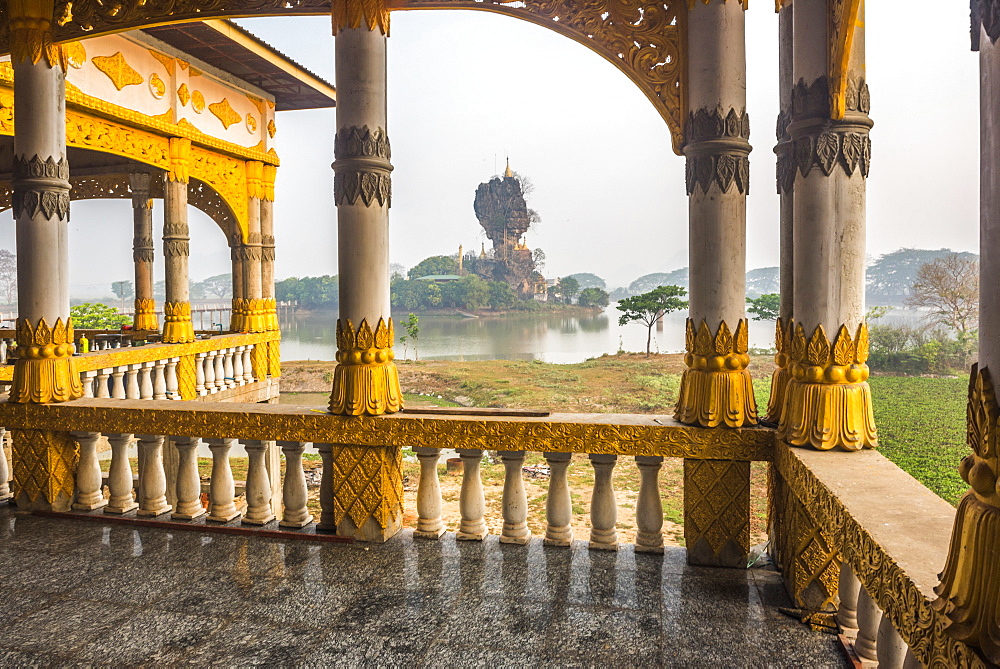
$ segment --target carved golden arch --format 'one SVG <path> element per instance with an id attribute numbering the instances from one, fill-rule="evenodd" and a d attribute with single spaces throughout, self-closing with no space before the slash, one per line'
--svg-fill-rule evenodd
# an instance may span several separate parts
<path id="1" fill-rule="evenodd" d="M 683 121 L 686 115 L 684 95 L 686 83 L 686 0 L 531 0 L 515 7 L 510 0 L 386 0 L 389 10 L 456 9 L 487 11 L 518 18 L 555 31 L 587 47 L 609 61 L 633 81 L 653 104 L 670 129 L 674 151 L 680 155 L 683 142 Z M 331 13 L 331 0 L 164 0 L 154 3 L 137 0 L 57 0 L 55 4 L 56 40 L 62 42 L 163 24 L 219 18 L 327 15 Z M 7 2 L 0 1 L 0 53 L 9 53 Z"/>

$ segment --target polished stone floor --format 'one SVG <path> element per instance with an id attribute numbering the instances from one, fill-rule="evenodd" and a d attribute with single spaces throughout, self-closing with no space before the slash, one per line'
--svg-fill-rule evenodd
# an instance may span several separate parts
<path id="1" fill-rule="evenodd" d="M 637 555 L 628 545 L 615 553 L 588 551 L 580 541 L 572 549 L 547 549 L 537 539 L 526 547 L 500 545 L 495 536 L 482 543 L 456 542 L 451 534 L 438 542 L 414 539 L 408 530 L 384 546 L 318 544 L 39 518 L 0 508 L 0 584 L 3 606 L 0 628 L 0 666 L 114 665 L 329 666 L 511 666 L 844 667 L 835 637 L 811 631 L 776 611 L 788 603 L 776 571 L 766 565 L 747 570 L 717 570 L 686 567 L 684 549 L 669 549 L 665 556 Z"/>

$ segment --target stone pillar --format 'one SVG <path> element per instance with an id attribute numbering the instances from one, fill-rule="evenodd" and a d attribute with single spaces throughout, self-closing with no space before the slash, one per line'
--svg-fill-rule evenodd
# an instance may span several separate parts
<path id="1" fill-rule="evenodd" d="M 338 352 L 329 411 L 335 414 L 352 415 L 394 413 L 402 408 L 402 397 L 392 347 L 394 335 L 389 302 L 388 210 L 391 198 L 389 141 L 386 131 L 386 45 L 389 17 L 383 1 L 337 0 L 333 4 L 333 22 L 336 39 L 336 69 L 338 97 L 334 198 L 338 209 L 340 319 L 337 326 Z"/>
<path id="2" fill-rule="evenodd" d="M 709 427 L 739 427 L 757 423 L 756 407 L 748 364 L 748 323 L 745 317 L 745 243 L 746 197 L 749 190 L 749 117 L 746 111 L 746 78 L 743 4 L 737 0 L 713 0 L 695 3 L 688 13 L 688 114 L 685 129 L 690 236 L 690 317 L 687 323 L 687 367 L 679 391 L 676 418 L 681 422 Z"/>
<path id="3" fill-rule="evenodd" d="M 777 352 L 775 358 L 776 369 L 772 376 L 771 390 L 768 404 L 767 421 L 774 423 L 780 423 L 788 381 L 790 377 L 787 365 L 787 352 L 785 348 L 787 327 L 792 317 L 794 282 L 793 259 L 793 220 L 794 212 L 793 195 L 796 170 L 794 155 L 794 145 L 788 132 L 791 110 L 791 94 L 794 83 L 792 70 L 793 56 L 793 3 L 789 0 L 781 0 L 778 5 L 779 23 L 779 111 L 776 127 L 776 182 L 779 199 L 780 287 L 781 298 L 779 316 L 776 323 L 775 347 Z"/>
<path id="4" fill-rule="evenodd" d="M 150 173 L 134 173 L 129 176 L 132 196 L 134 231 L 133 244 L 133 257 L 135 272 L 135 298 L 134 305 L 135 311 L 134 326 L 136 330 L 155 331 L 159 329 L 157 321 L 154 296 L 153 279 L 154 247 L 152 234 L 152 210 L 153 202 L 149 195 L 151 177 Z"/>
<path id="5" fill-rule="evenodd" d="M 261 249 L 261 272 L 262 294 L 265 306 L 265 318 L 267 330 L 276 331 L 280 330 L 276 308 L 274 267 L 275 255 L 274 216 L 274 188 L 277 166 L 264 164 L 262 172 L 262 184 L 260 206 Z"/>
<path id="6" fill-rule="evenodd" d="M 229 234 L 229 246 L 231 251 L 232 271 L 232 293 L 230 331 L 237 332 L 244 332 L 245 296 L 243 278 L 243 247 L 242 234 L 237 230 Z"/>
<path id="7" fill-rule="evenodd" d="M 250 332 L 262 332 L 266 330 L 265 315 L 262 292 L 262 276 L 261 211 L 263 164 L 257 161 L 248 161 L 246 165 L 248 185 L 248 231 L 247 238 L 242 246 L 242 270 L 245 313 L 244 314 L 243 331 Z"/>
<path id="8" fill-rule="evenodd" d="M 837 447 L 850 451 L 878 445 L 867 378 L 868 334 L 864 319 L 865 273 L 865 191 L 871 153 L 868 87 L 864 78 L 864 39 L 860 3 L 829 3 L 825 0 L 804 0 L 794 2 L 793 88 L 791 98 L 791 122 L 787 129 L 793 142 L 796 173 L 794 177 L 793 284 L 793 320 L 789 321 L 785 346 L 790 374 L 778 436 L 789 444 L 826 450 Z"/>
<path id="9" fill-rule="evenodd" d="M 16 129 L 13 157 L 13 211 L 16 227 L 18 290 L 17 353 L 9 401 L 15 403 L 48 403 L 72 400 L 83 396 L 83 389 L 73 358 L 73 328 L 69 319 L 67 222 L 69 217 L 69 167 L 66 154 L 65 129 L 65 82 L 66 60 L 63 48 L 52 43 L 53 0 L 37 0 L 8 3 L 11 52 L 15 83 L 14 114 Z M 78 446 L 69 434 L 42 430 L 12 430 L 13 494 L 19 509 L 69 511 L 73 500 Z"/>
<path id="10" fill-rule="evenodd" d="M 1000 270 L 1000 133 L 1000 16 L 992 10 L 973 15 L 972 47 L 979 50 L 981 160 L 980 197 L 980 296 L 978 364 L 973 367 L 969 388 L 967 440 L 973 451 L 961 461 L 958 471 L 971 488 L 959 502 L 947 561 L 936 590 L 939 598 L 932 604 L 947 620 L 946 634 L 976 648 L 991 666 L 1000 664 L 1000 563 L 997 559 L 997 547 L 1000 543 L 1000 489 L 997 478 L 1000 460 L 996 446 L 998 420 L 1000 415 L 993 376 L 1000 375 L 1000 287 L 997 283 Z M 982 10 L 988 9 L 988 3 L 976 4 Z"/>
<path id="11" fill-rule="evenodd" d="M 194 341 L 194 334 L 189 297 L 189 277 L 188 273 L 189 243 L 187 198 L 190 140 L 182 138 L 170 138 L 169 144 L 171 167 L 164 184 L 165 200 L 165 216 L 163 233 L 165 266 L 166 300 L 164 306 L 163 342 L 168 343 L 184 343 Z"/>

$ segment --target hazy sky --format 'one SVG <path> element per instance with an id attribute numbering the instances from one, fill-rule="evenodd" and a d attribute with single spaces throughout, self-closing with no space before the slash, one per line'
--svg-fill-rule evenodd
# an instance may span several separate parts
<path id="1" fill-rule="evenodd" d="M 610 287 L 626 284 L 640 275 L 687 265 L 687 201 L 684 188 L 684 160 L 671 152 L 668 129 L 651 104 L 622 73 L 588 49 L 549 30 L 507 17 L 468 11 L 394 12 L 389 47 L 389 129 L 394 163 L 391 261 L 410 266 L 427 256 L 477 248 L 486 239 L 471 209 L 476 186 L 502 169 L 507 154 L 514 170 L 529 177 L 536 187 L 528 203 L 543 219 L 527 236 L 529 246 L 545 249 L 549 277 L 591 271 L 605 278 Z M 868 187 L 868 252 L 871 257 L 906 246 L 978 251 L 978 55 L 969 51 L 967 4 L 939 2 L 930 21 L 926 12 L 901 12 L 894 2 L 867 3 L 868 74 L 872 97 L 873 161 Z M 276 197 L 277 278 L 336 273 L 336 215 L 332 200 L 332 144 L 335 110 L 280 113 L 277 149 L 281 158 Z M 774 123 L 777 110 L 777 17 L 769 0 L 753 0 L 747 15 L 748 107 L 752 121 L 752 187 L 748 208 L 748 269 L 778 263 L 777 204 L 774 183 Z M 131 203 L 82 202 L 73 204 L 71 280 L 75 293 L 106 292 L 112 280 L 131 277 Z M 333 46 L 329 18 L 245 19 L 242 26 L 333 83 Z M 203 215 L 192 209 L 192 280 L 229 270 L 229 255 L 222 232 Z M 0 246 L 13 244 L 9 215 L 0 233 Z"/>

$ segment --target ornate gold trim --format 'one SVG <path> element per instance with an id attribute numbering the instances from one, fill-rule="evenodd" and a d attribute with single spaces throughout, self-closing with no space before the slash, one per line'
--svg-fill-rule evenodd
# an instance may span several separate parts
<path id="1" fill-rule="evenodd" d="M 772 376 L 772 380 L 768 406 L 767 421 L 775 423 L 780 423 L 783 412 L 788 383 L 791 377 L 787 367 L 788 358 L 785 352 L 786 342 L 790 329 L 786 327 L 784 318 L 777 318 L 776 323 L 775 343 L 776 351 L 774 359 L 776 368 Z"/>
<path id="2" fill-rule="evenodd" d="M 869 349 L 867 325 L 863 322 L 858 326 L 855 338 L 851 338 L 846 326 L 841 325 L 835 338 L 831 343 L 820 324 L 807 341 L 802 325 L 790 319 L 788 327 L 791 333 L 787 346 L 788 368 L 791 378 L 787 385 L 781 424 L 778 428 L 778 438 L 798 447 L 808 445 L 822 451 L 837 447 L 850 451 L 877 447 L 877 433 L 874 421 L 870 390 L 866 381 L 870 372 L 866 364 Z"/>
<path id="3" fill-rule="evenodd" d="M 177 59 L 171 56 L 162 53 L 153 49 L 148 49 L 149 54 L 163 65 L 167 74 L 171 77 L 174 77 L 176 72 Z"/>
<path id="4" fill-rule="evenodd" d="M 16 429 L 11 431 L 12 459 L 12 490 L 19 508 L 23 510 L 39 510 L 70 511 L 75 489 L 75 477 L 79 456 L 79 445 L 68 432 L 59 432 L 47 430 Z"/>
<path id="5" fill-rule="evenodd" d="M 707 323 L 703 319 L 695 332 L 694 320 L 686 319 L 686 349 L 685 362 L 688 367 L 683 374 L 678 395 L 675 417 L 680 422 L 708 427 L 740 427 L 757 424 L 757 412 L 751 377 L 746 368 L 749 364 L 748 345 L 748 321 L 741 318 L 734 334 L 725 322 L 721 322 L 714 337 Z"/>
<path id="6" fill-rule="evenodd" d="M 256 161 L 246 161 L 246 168 L 247 192 L 249 198 L 263 199 L 264 194 L 263 177 L 263 163 Z"/>
<path id="7" fill-rule="evenodd" d="M 244 298 L 236 298 L 234 297 L 231 302 L 231 309 L 230 330 L 236 332 L 245 332 L 246 330 L 244 322 L 245 314 Z"/>
<path id="8" fill-rule="evenodd" d="M 392 348 L 394 337 L 393 320 L 380 318 L 374 333 L 364 318 L 356 331 L 350 319 L 337 321 L 337 335 L 338 351 L 336 357 L 338 364 L 335 369 L 333 387 L 329 408 L 331 413 L 343 415 L 378 415 L 397 412 L 403 408 L 402 394 Z"/>
<path id="9" fill-rule="evenodd" d="M 136 330 L 145 331 L 159 331 L 156 312 L 155 300 L 151 298 L 136 298 L 134 302 L 134 321 L 133 326 Z"/>
<path id="10" fill-rule="evenodd" d="M 28 319 L 19 318 L 17 322 L 17 359 L 14 366 L 9 402 L 18 403 L 49 403 L 70 401 L 84 396 L 76 363 L 72 321 L 59 318 L 53 327 L 49 327 L 43 317 L 34 328 Z"/>
<path id="11" fill-rule="evenodd" d="M 187 83 L 182 83 L 177 90 L 177 96 L 182 106 L 187 106 L 189 101 L 191 100 L 191 94 L 189 89 Z"/>
<path id="12" fill-rule="evenodd" d="M 224 128 L 228 130 L 230 126 L 240 122 L 242 120 L 242 116 L 234 110 L 227 98 L 224 97 L 222 100 L 208 105 L 208 109 L 214 116 L 220 120 Z"/>
<path id="13" fill-rule="evenodd" d="M 178 362 L 176 370 L 178 382 L 178 391 L 182 400 L 193 400 L 197 397 L 196 384 L 196 356 L 193 354 L 181 356 Z"/>
<path id="14" fill-rule="evenodd" d="M 190 175 L 189 167 L 191 162 L 191 143 L 190 139 L 179 137 L 171 137 L 168 141 L 168 146 L 170 166 L 167 175 L 168 179 L 173 182 L 188 183 Z"/>
<path id="15" fill-rule="evenodd" d="M 370 32 L 378 28 L 382 35 L 388 36 L 390 27 L 390 16 L 385 0 L 332 0 L 331 6 L 332 20 L 332 31 L 335 36 L 343 29 L 358 29 L 364 24 Z"/>
<path id="16" fill-rule="evenodd" d="M 391 525 L 399 526 L 403 508 L 402 457 L 401 448 L 370 449 L 362 446 L 331 444 L 331 452 L 333 499 L 333 520 L 338 527 L 347 518 L 360 530 L 370 518 L 375 521 L 381 529 L 388 529 Z"/>
<path id="17" fill-rule="evenodd" d="M 121 52 L 119 51 L 111 56 L 94 56 L 91 61 L 95 67 L 109 78 L 119 92 L 129 85 L 136 85 L 144 83 L 145 79 L 138 71 L 131 67 Z"/>
<path id="18" fill-rule="evenodd" d="M 54 13 L 54 0 L 10 0 L 8 4 L 9 18 L 9 42 L 12 64 L 26 61 L 37 64 L 43 57 L 50 68 L 60 67 L 65 73 L 68 65 L 65 49 L 53 41 L 52 25 Z"/>
<path id="19" fill-rule="evenodd" d="M 195 340 L 194 328 L 191 319 L 191 307 L 189 302 L 164 302 L 164 322 L 162 339 L 164 343 L 189 343 Z"/>
<path id="20" fill-rule="evenodd" d="M 689 555 L 695 555 L 700 565 L 714 564 L 720 566 L 745 567 L 750 548 L 750 463 L 746 461 L 696 459 L 685 459 L 683 463 L 684 474 L 684 536 Z"/>
<path id="21" fill-rule="evenodd" d="M 262 199 L 271 202 L 275 202 L 275 184 L 276 180 L 277 166 L 269 164 L 264 164 L 262 171 Z"/>
<path id="22" fill-rule="evenodd" d="M 266 343 L 268 354 L 268 375 L 272 378 L 277 378 L 281 376 L 280 355 L 280 338 L 276 338 Z"/>
<path id="23" fill-rule="evenodd" d="M 846 98 L 848 84 L 849 64 L 856 26 L 863 0 L 835 0 L 829 3 L 828 18 L 828 73 L 830 84 L 830 111 L 832 120 L 843 120 L 847 107 Z"/>
<path id="24" fill-rule="evenodd" d="M 63 45 L 66 55 L 68 64 L 75 69 L 81 69 L 87 61 L 87 54 L 86 49 L 82 43 L 78 41 L 73 41 Z"/>

